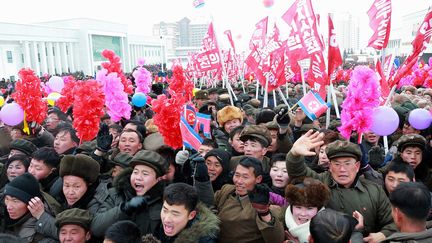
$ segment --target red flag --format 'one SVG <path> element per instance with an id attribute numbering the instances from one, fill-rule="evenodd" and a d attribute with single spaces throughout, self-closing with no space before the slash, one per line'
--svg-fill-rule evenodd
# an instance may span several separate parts
<path id="1" fill-rule="evenodd" d="M 208 31 L 203 39 L 201 48 L 199 52 L 196 57 L 196 62 L 197 70 L 204 72 L 208 72 L 212 74 L 212 77 L 220 76 L 220 74 L 222 71 L 222 64 L 218 45 L 216 40 L 212 22 L 210 23 Z"/>
<path id="2" fill-rule="evenodd" d="M 293 55 L 297 57 L 307 57 L 322 51 L 324 47 L 318 32 L 317 23 L 314 12 L 312 6 L 311 0 L 296 0 L 293 4 L 281 18 L 289 25 L 289 36 L 287 41 L 288 51 Z M 294 61 L 300 60 L 299 58 Z"/>
<path id="3" fill-rule="evenodd" d="M 427 44 L 430 42 L 432 31 L 432 8 L 430 8 L 423 21 L 420 26 L 415 39 L 414 39 L 412 43 L 413 47 L 413 52 L 416 53 L 416 52 L 420 53 L 425 49 Z"/>
<path id="4" fill-rule="evenodd" d="M 343 62 L 339 47 L 336 39 L 336 35 L 333 23 L 330 15 L 330 13 L 328 17 L 329 33 L 329 44 L 328 49 L 329 47 L 328 54 L 328 75 L 331 75 L 338 66 L 342 65 Z"/>
<path id="5" fill-rule="evenodd" d="M 373 4 L 370 8 L 367 13 L 370 21 L 369 25 L 374 32 L 373 36 L 369 40 L 368 46 L 377 49 L 375 50 L 380 50 L 387 47 L 390 34 L 392 8 L 391 7 L 391 0 L 375 0 Z"/>
<path id="6" fill-rule="evenodd" d="M 328 79 L 326 72 L 326 68 L 324 60 L 323 53 L 321 52 L 311 56 L 309 72 L 308 73 L 308 79 L 307 81 L 310 86 L 311 87 L 317 92 L 318 92 L 322 99 L 326 101 L 326 85 L 328 85 Z"/>
<path id="7" fill-rule="evenodd" d="M 406 59 L 396 74 L 394 78 L 390 82 L 390 86 L 396 85 L 405 74 L 409 72 L 413 66 L 417 63 L 418 57 L 425 49 L 427 44 L 430 42 L 432 31 L 432 10 L 430 7 L 429 10 L 420 26 L 416 36 L 412 43 L 413 47 L 412 53 Z"/>
<path id="8" fill-rule="evenodd" d="M 386 79 L 386 75 L 384 74 L 380 60 L 379 59 L 376 65 L 376 70 L 380 77 L 381 96 L 380 99 L 382 105 L 385 101 L 390 92 L 390 87 L 389 89 L 388 83 Z"/>
<path id="9" fill-rule="evenodd" d="M 234 52 L 235 54 L 236 50 L 235 52 L 235 46 L 233 41 L 232 36 L 231 30 L 227 30 L 223 33 L 226 35 L 227 35 L 227 37 Z"/>
<path id="10" fill-rule="evenodd" d="M 265 45 L 265 42 L 267 33 L 268 17 L 265 17 L 265 18 L 261 20 L 255 25 L 257 27 L 256 28 L 252 36 L 249 45 L 249 47 L 252 51 L 254 48 L 252 47 L 256 46 L 261 47 Z"/>

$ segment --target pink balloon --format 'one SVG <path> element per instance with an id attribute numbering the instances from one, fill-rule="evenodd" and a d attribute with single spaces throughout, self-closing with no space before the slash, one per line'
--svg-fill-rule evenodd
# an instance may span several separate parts
<path id="1" fill-rule="evenodd" d="M 6 125 L 13 126 L 17 125 L 23 121 L 24 117 L 24 112 L 22 108 L 16 103 L 11 103 L 4 105 L 2 109 L 0 111 L 0 115 L 1 119 Z"/>
<path id="2" fill-rule="evenodd" d="M 53 92 L 57 92 L 60 93 L 64 86 L 64 81 L 61 77 L 55 76 L 53 76 L 49 79 L 48 84 L 48 85 Z"/>
<path id="3" fill-rule="evenodd" d="M 428 128 L 431 124 L 432 120 L 432 116 L 431 116 L 430 112 L 425 109 L 418 108 L 411 111 L 409 114 L 408 120 L 411 126 L 416 129 L 421 130 Z"/>
<path id="4" fill-rule="evenodd" d="M 274 2 L 274 0 L 263 0 L 263 2 L 264 6 L 268 8 L 272 6 L 273 6 Z"/>
<path id="5" fill-rule="evenodd" d="M 390 107 L 384 106 L 380 106 L 373 111 L 372 118 L 372 126 L 370 130 L 377 134 L 381 136 L 386 136 L 392 134 L 398 128 L 399 122 L 399 118 L 395 110 Z"/>

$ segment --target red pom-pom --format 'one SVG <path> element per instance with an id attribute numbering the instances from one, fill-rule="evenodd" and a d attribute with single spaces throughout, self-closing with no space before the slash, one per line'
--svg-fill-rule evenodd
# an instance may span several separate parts
<path id="1" fill-rule="evenodd" d="M 74 119 L 73 124 L 74 129 L 77 131 L 77 134 L 81 141 L 89 141 L 95 138 L 98 132 L 100 119 L 104 114 L 104 110 L 105 97 L 101 85 L 95 80 L 88 80 L 86 81 L 78 81 L 74 90 L 74 101 L 75 99 L 73 110 Z"/>
<path id="2" fill-rule="evenodd" d="M 15 85 L 16 92 L 12 96 L 17 103 L 22 107 L 25 112 L 26 116 L 26 120 L 31 122 L 33 121 L 40 124 L 45 120 L 47 113 L 47 103 L 42 99 L 41 82 L 40 80 L 31 69 L 27 69 L 23 68 L 18 72 L 20 79 Z"/>
<path id="3" fill-rule="evenodd" d="M 56 101 L 56 106 L 58 106 L 65 113 L 74 102 L 74 89 L 76 82 L 72 76 L 68 76 L 64 78 L 64 82 L 65 84 L 61 92 L 62 96 Z"/>

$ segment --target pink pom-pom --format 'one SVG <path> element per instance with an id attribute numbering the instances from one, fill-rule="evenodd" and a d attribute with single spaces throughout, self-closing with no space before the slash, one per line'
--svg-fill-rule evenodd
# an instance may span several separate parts
<path id="1" fill-rule="evenodd" d="M 354 69 L 351 76 L 351 80 L 347 88 L 347 96 L 342 105 L 343 109 L 341 115 L 342 126 L 338 128 L 344 138 L 350 138 L 352 131 L 356 131 L 360 134 L 369 130 L 372 124 L 372 112 L 374 108 L 378 107 L 380 94 L 378 77 L 376 75 L 374 71 L 367 67 L 363 66 L 359 66 Z"/>
<path id="2" fill-rule="evenodd" d="M 145 63 L 145 59 L 143 58 L 139 58 L 137 62 L 138 66 L 144 66 Z"/>

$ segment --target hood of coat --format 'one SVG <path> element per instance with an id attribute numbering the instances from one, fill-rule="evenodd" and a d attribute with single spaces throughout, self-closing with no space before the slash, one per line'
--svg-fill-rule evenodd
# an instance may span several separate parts
<path id="1" fill-rule="evenodd" d="M 220 221 L 215 214 L 214 214 L 203 204 L 199 203 L 197 206 L 197 216 L 187 224 L 187 227 L 180 232 L 176 238 L 174 242 L 176 243 L 185 242 L 199 242 L 201 238 L 217 239 L 219 231 L 219 225 Z"/>

